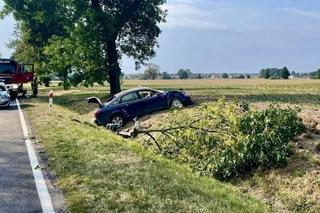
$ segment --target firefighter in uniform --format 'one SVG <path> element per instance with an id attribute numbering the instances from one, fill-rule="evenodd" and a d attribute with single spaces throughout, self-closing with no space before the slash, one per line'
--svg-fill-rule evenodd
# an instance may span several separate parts
<path id="1" fill-rule="evenodd" d="M 33 93 L 33 97 L 37 97 L 38 93 L 38 82 L 37 77 L 34 77 L 34 78 L 31 84 L 32 89 Z"/>

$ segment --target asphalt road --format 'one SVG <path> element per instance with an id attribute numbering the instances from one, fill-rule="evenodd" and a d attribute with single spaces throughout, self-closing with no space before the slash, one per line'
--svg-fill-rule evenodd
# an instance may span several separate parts
<path id="1" fill-rule="evenodd" d="M 16 106 L 11 106 L 10 109 L 0 109 L 0 213 L 27 213 L 42 212 L 41 204 L 39 198 L 36 187 L 24 139 L 18 111 Z M 14 101 L 11 105 L 15 105 Z"/>

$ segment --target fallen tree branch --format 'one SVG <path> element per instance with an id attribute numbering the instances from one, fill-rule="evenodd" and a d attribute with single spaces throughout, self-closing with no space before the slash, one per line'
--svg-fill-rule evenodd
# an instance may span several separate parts
<path id="1" fill-rule="evenodd" d="M 151 138 L 152 138 L 155 143 L 160 151 L 162 151 L 161 147 L 157 141 L 150 133 L 145 133 Z"/>
<path id="2" fill-rule="evenodd" d="M 190 128 L 190 129 L 199 130 L 203 132 L 210 133 L 218 134 L 222 134 L 227 135 L 235 139 L 237 138 L 230 133 L 225 131 L 208 129 L 204 128 L 201 128 L 193 126 L 183 125 L 184 126 L 179 126 L 166 128 L 160 129 L 148 129 L 138 128 L 134 128 L 133 135 L 134 133 L 139 134 L 144 134 L 157 133 L 168 134 L 169 132 L 171 136 L 172 135 L 170 132 L 177 130 L 184 130 Z"/>
<path id="3" fill-rule="evenodd" d="M 160 145 L 156 139 L 152 134 L 153 133 L 160 133 L 164 135 L 175 143 L 175 144 L 179 149 L 179 147 L 178 143 L 174 140 L 175 135 L 172 132 L 179 130 L 184 131 L 182 130 L 190 129 L 197 130 L 206 133 L 219 134 L 223 134 L 233 138 L 236 139 L 236 137 L 230 133 L 226 131 L 217 130 L 206 128 L 202 128 L 194 126 L 194 124 L 199 122 L 200 120 L 201 122 L 201 118 L 189 122 L 191 123 L 184 125 L 179 125 L 171 127 L 162 128 L 154 129 L 146 129 L 141 127 L 140 123 L 137 119 L 133 120 L 135 121 L 135 126 L 130 131 L 126 132 L 122 132 L 118 133 L 124 137 L 135 137 L 140 134 L 144 134 L 150 137 L 154 142 L 160 151 L 162 150 L 161 146 Z"/>

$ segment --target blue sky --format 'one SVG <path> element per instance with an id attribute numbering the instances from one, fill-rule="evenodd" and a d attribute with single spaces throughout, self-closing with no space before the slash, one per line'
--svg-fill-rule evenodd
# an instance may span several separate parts
<path id="1" fill-rule="evenodd" d="M 291 70 L 299 72 L 309 72 L 320 68 L 319 54 L 320 50 L 320 0 L 169 0 L 165 7 L 168 11 L 167 23 L 161 25 L 162 33 L 159 39 L 160 47 L 157 51 L 157 56 L 151 61 L 160 65 L 162 71 L 175 72 L 180 68 L 189 68 L 194 72 L 227 72 L 250 73 L 259 72 L 260 68 L 271 67 L 281 67 L 286 66 Z M 4 43 L 8 42 L 13 29 L 13 18 L 8 18 L 0 23 L 0 51 L 3 56 L 9 56 L 9 51 L 4 48 Z M 135 73 L 134 64 L 130 59 L 124 58 L 121 63 L 124 73 Z M 0 0 L 0 8 L 4 2 Z"/>

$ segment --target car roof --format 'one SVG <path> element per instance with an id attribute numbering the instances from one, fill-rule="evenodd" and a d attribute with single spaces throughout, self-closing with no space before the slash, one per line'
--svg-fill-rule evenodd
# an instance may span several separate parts
<path id="1" fill-rule="evenodd" d="M 121 92 L 116 94 L 115 97 L 121 97 L 128 94 L 133 92 L 137 92 L 143 90 L 150 90 L 154 91 L 156 90 L 146 87 L 136 87 L 138 88 L 134 88 L 127 90 Z"/>

